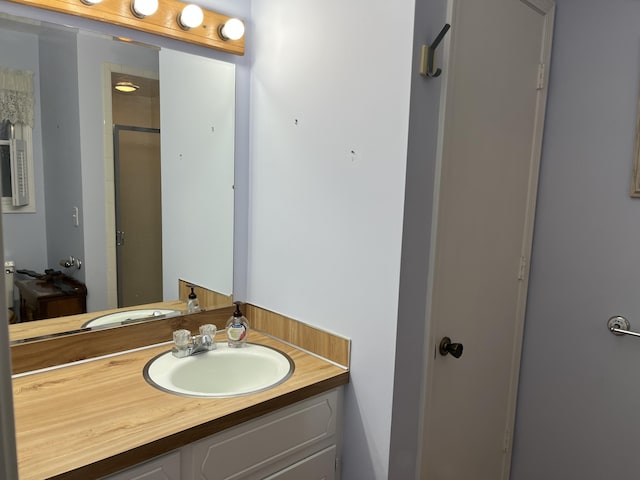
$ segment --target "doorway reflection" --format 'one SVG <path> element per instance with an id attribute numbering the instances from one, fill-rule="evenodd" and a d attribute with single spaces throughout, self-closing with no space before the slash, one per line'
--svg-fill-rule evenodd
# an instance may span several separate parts
<path id="1" fill-rule="evenodd" d="M 114 180 L 116 235 L 117 283 L 118 308 L 163 301 L 162 265 L 161 170 L 159 116 L 159 95 L 158 80 L 129 76 L 125 79 L 122 74 L 113 72 L 112 85 L 127 82 L 137 87 L 132 91 L 124 93 L 114 87 L 112 98 L 114 157 Z"/>

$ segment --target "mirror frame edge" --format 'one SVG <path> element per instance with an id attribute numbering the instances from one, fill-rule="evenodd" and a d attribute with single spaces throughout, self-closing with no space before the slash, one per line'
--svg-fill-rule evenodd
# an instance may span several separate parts
<path id="1" fill-rule="evenodd" d="M 15 424 L 14 419 L 11 356 L 10 348 L 0 348 L 0 444 L 2 453 L 0 455 L 0 478 L 18 478 L 16 439 Z M 9 345 L 9 335 L 6 299 L 4 295 L 0 295 L 0 318 L 4 324 L 0 328 L 0 345 Z M 2 223 L 0 220 L 0 251 L 3 251 Z M 4 274 L 0 279 L 0 287 L 4 292 L 5 281 Z"/>

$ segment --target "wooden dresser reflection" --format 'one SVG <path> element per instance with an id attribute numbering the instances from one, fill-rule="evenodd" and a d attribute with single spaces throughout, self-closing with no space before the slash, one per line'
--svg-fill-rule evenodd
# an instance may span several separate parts
<path id="1" fill-rule="evenodd" d="M 25 280 L 16 280 L 15 284 L 19 291 L 20 299 L 20 321 L 23 322 L 83 313 L 86 313 L 86 300 L 87 290 L 84 284 L 70 277 L 64 276 L 55 281 L 35 279 Z"/>

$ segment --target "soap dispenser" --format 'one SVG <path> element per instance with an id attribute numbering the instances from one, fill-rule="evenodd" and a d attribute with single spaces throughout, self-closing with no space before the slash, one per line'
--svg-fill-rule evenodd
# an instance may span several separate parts
<path id="1" fill-rule="evenodd" d="M 195 313 L 200 311 L 199 300 L 198 302 L 197 296 L 194 291 L 194 287 L 191 287 L 191 291 L 189 295 L 188 296 L 187 309 L 187 313 Z"/>
<path id="2" fill-rule="evenodd" d="M 240 308 L 241 302 L 234 302 L 236 309 L 232 316 L 228 321 L 226 327 L 226 333 L 229 347 L 236 348 L 245 346 L 247 339 L 249 326 L 247 318 L 241 313 Z"/>

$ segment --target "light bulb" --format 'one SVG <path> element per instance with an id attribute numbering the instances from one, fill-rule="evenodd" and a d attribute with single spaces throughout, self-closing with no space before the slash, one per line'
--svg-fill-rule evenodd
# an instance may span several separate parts
<path id="1" fill-rule="evenodd" d="M 185 6 L 181 12 L 178 17 L 178 22 L 181 27 L 186 30 L 200 26 L 203 22 L 204 18 L 204 12 L 198 5 L 190 4 Z"/>
<path id="2" fill-rule="evenodd" d="M 231 18 L 220 27 L 219 31 L 220 37 L 224 40 L 237 40 L 243 37 L 245 29 L 244 24 L 242 21 L 236 18 Z"/>
<path id="3" fill-rule="evenodd" d="M 122 92 L 127 93 L 131 93 L 137 91 L 140 87 L 137 85 L 129 81 L 120 81 L 115 84 L 114 88 L 119 91 Z"/>
<path id="4" fill-rule="evenodd" d="M 153 15 L 158 9 L 158 0 L 133 0 L 131 4 L 131 10 L 134 15 L 139 18 L 144 18 L 147 16 Z"/>

